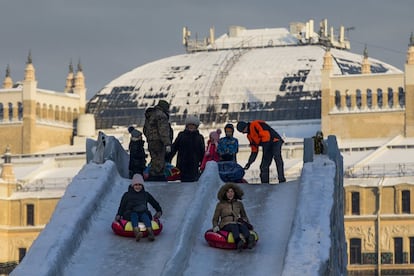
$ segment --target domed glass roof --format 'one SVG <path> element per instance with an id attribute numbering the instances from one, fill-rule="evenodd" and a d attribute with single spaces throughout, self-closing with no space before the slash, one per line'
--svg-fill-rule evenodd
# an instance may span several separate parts
<path id="1" fill-rule="evenodd" d="M 98 129 L 110 128 L 115 125 L 124 126 L 135 124 L 141 127 L 144 123 L 144 115 L 146 108 L 156 105 L 160 99 L 170 102 L 170 122 L 182 125 L 188 114 L 197 114 L 203 124 L 224 123 L 228 121 L 260 119 L 270 121 L 320 119 L 321 105 L 321 71 L 325 52 L 328 47 L 319 40 L 305 43 L 284 29 L 242 30 L 232 35 L 223 35 L 212 43 L 199 48 L 195 45 L 185 54 L 169 57 L 140 66 L 124 74 L 110 82 L 87 103 L 87 112 L 95 114 L 96 124 Z M 329 46 L 334 62 L 333 74 L 337 75 L 360 74 L 363 57 L 340 48 L 333 48 Z M 399 69 L 378 60 L 369 58 L 372 73 L 402 73 Z"/>

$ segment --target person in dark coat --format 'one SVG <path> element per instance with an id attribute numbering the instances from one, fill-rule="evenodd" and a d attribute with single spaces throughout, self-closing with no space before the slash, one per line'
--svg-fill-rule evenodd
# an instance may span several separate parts
<path id="1" fill-rule="evenodd" d="M 165 170 L 165 164 L 167 156 L 171 152 L 172 134 L 172 129 L 169 120 L 169 108 L 170 106 L 168 102 L 164 100 L 159 100 L 158 104 L 154 107 L 148 108 L 145 113 L 145 121 L 143 131 L 148 144 L 148 148 L 151 158 L 151 168 L 149 172 L 149 181 L 166 181 Z"/>
<path id="2" fill-rule="evenodd" d="M 119 221 L 122 218 L 126 220 L 130 220 L 132 224 L 135 236 L 137 242 L 141 239 L 143 235 L 138 226 L 138 222 L 141 221 L 145 224 L 148 234 L 148 239 L 153 242 L 155 238 L 151 223 L 152 217 L 147 205 L 149 203 L 156 211 L 154 218 L 159 218 L 162 214 L 162 210 L 160 205 L 150 193 L 145 191 L 144 184 L 144 180 L 141 174 L 135 174 L 132 179 L 131 183 L 128 188 L 128 191 L 123 194 L 115 219 L 115 221 Z"/>
<path id="3" fill-rule="evenodd" d="M 172 145 L 171 160 L 177 153 L 177 158 L 176 167 L 180 170 L 180 174 L 181 182 L 191 182 L 198 181 L 200 174 L 199 169 L 205 153 L 205 146 L 204 137 L 199 133 L 198 128 L 200 122 L 198 118 L 194 116 L 190 115 L 186 118 L 185 125 L 185 130 L 179 132 L 175 140 Z"/>
<path id="4" fill-rule="evenodd" d="M 260 166 L 260 173 L 261 183 L 269 183 L 269 168 L 273 159 L 275 160 L 278 176 L 279 183 L 286 182 L 284 171 L 284 163 L 282 157 L 282 146 L 284 141 L 278 132 L 277 132 L 264 121 L 260 120 L 254 120 L 250 122 L 239 121 L 237 124 L 237 129 L 239 132 L 247 134 L 247 138 L 249 141 L 251 149 L 251 153 L 247 162 L 244 168 L 245 170 L 249 169 L 250 165 L 256 160 L 259 148 L 261 146 L 263 150 L 262 155 L 262 160 Z"/>
<path id="5" fill-rule="evenodd" d="M 251 235 L 249 230 L 245 223 L 241 222 L 242 221 L 249 223 L 249 220 L 243 204 L 241 200 L 244 194 L 243 190 L 236 184 L 232 183 L 225 183 L 219 190 L 217 196 L 219 201 L 216 206 L 212 221 L 214 232 L 218 232 L 220 229 L 232 233 L 238 250 L 240 251 L 246 244 L 250 250 L 255 245 L 255 237 Z"/>
<path id="6" fill-rule="evenodd" d="M 138 173 L 142 175 L 144 170 L 146 167 L 146 158 L 147 156 L 145 152 L 144 145 L 145 143 L 142 138 L 142 133 L 138 130 L 131 126 L 127 128 L 131 136 L 129 146 L 128 145 L 130 158 L 129 161 L 129 178 L 132 179 L 133 175 Z"/>

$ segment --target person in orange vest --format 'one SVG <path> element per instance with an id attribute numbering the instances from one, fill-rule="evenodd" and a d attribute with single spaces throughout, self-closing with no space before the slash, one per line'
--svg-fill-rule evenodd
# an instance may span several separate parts
<path id="1" fill-rule="evenodd" d="M 263 120 L 256 120 L 249 122 L 239 121 L 237 124 L 237 130 L 242 133 L 246 133 L 251 147 L 251 153 L 247 163 L 243 169 L 248 170 L 250 166 L 256 159 L 258 154 L 259 146 L 261 146 L 263 151 L 261 164 L 260 165 L 260 178 L 262 183 L 269 183 L 269 168 L 272 162 L 272 158 L 275 160 L 278 176 L 279 183 L 287 182 L 284 175 L 284 164 L 281 152 L 281 148 L 284 141 L 280 135 Z"/>

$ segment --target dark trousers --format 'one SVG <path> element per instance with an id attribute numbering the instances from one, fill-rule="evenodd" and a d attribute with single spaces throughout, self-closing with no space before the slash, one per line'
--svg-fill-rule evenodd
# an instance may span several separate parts
<path id="1" fill-rule="evenodd" d="M 151 176 L 165 176 L 164 169 L 165 171 L 165 159 L 166 153 L 164 144 L 159 140 L 155 140 L 157 141 L 149 141 L 148 144 L 148 148 L 151 158 L 151 168 L 149 172 L 150 177 Z"/>
<path id="2" fill-rule="evenodd" d="M 246 225 L 237 223 L 228 223 L 230 224 L 226 224 L 222 229 L 222 230 L 233 233 L 232 234 L 236 244 L 237 244 L 240 239 L 240 232 L 245 237 L 246 241 L 249 239 L 250 233 Z"/>
<path id="3" fill-rule="evenodd" d="M 260 177 L 262 183 L 269 183 L 269 168 L 273 159 L 275 160 L 278 176 L 279 183 L 286 181 L 284 174 L 284 163 L 282 158 L 281 149 L 283 142 L 279 141 L 275 142 L 266 143 L 262 145 L 263 151 L 262 160 L 260 166 Z"/>

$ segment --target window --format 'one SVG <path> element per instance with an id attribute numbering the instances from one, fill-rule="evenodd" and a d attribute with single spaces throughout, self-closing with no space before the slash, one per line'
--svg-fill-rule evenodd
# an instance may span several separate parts
<path id="1" fill-rule="evenodd" d="M 403 262 L 403 240 L 401 237 L 398 237 L 394 238 L 394 263 L 397 264 L 402 264 Z"/>
<path id="2" fill-rule="evenodd" d="M 354 239 L 350 239 L 350 264 L 362 264 L 361 259 L 361 239 L 357 238 L 352 238 Z"/>
<path id="3" fill-rule="evenodd" d="M 356 105 L 358 109 L 361 109 L 362 105 L 362 95 L 361 90 L 357 89 L 356 92 Z"/>
<path id="4" fill-rule="evenodd" d="M 371 89 L 367 89 L 367 96 L 366 94 L 367 100 L 367 106 L 368 108 L 372 108 L 372 93 Z"/>
<path id="5" fill-rule="evenodd" d="M 18 120 L 20 120 L 20 122 L 23 118 L 23 104 L 20 102 L 18 102 Z"/>
<path id="6" fill-rule="evenodd" d="M 3 121 L 4 117 L 4 107 L 2 103 L 0 103 L 0 121 Z"/>
<path id="7" fill-rule="evenodd" d="M 414 237 L 410 237 L 409 240 L 410 259 L 410 263 L 414 263 Z"/>
<path id="8" fill-rule="evenodd" d="M 26 254 L 26 250 L 27 252 L 26 248 L 20 248 L 18 249 L 19 255 L 19 262 L 21 262 L 25 256 Z"/>
<path id="9" fill-rule="evenodd" d="M 13 105 L 12 103 L 8 103 L 8 109 L 9 107 L 8 113 L 9 121 L 12 121 L 13 119 Z"/>
<path id="10" fill-rule="evenodd" d="M 352 215 L 360 215 L 360 196 L 359 192 L 352 192 L 351 195 L 351 201 Z"/>
<path id="11" fill-rule="evenodd" d="M 400 107 L 404 107 L 405 105 L 405 93 L 402 87 L 399 87 L 398 90 L 398 100 Z"/>
<path id="12" fill-rule="evenodd" d="M 402 213 L 411 213 L 410 210 L 410 191 L 408 190 L 403 190 L 402 193 Z"/>
<path id="13" fill-rule="evenodd" d="M 382 91 L 381 89 L 377 89 L 377 104 L 379 108 L 382 108 L 383 104 L 383 96 Z"/>
<path id="14" fill-rule="evenodd" d="M 340 91 L 336 90 L 335 93 L 335 104 L 338 109 L 342 108 L 341 107 L 341 98 Z"/>
<path id="15" fill-rule="evenodd" d="M 346 93 L 345 98 L 346 104 L 346 106 L 349 110 L 351 107 L 351 95 L 350 95 L 347 93 Z"/>
<path id="16" fill-rule="evenodd" d="M 27 219 L 26 224 L 29 225 L 33 226 L 34 224 L 34 205 L 32 204 L 27 204 L 26 210 L 27 214 L 26 212 L 26 217 Z"/>
<path id="17" fill-rule="evenodd" d="M 388 97 L 387 95 L 388 101 L 388 107 L 392 108 L 394 105 L 393 92 L 392 88 L 388 88 Z"/>

